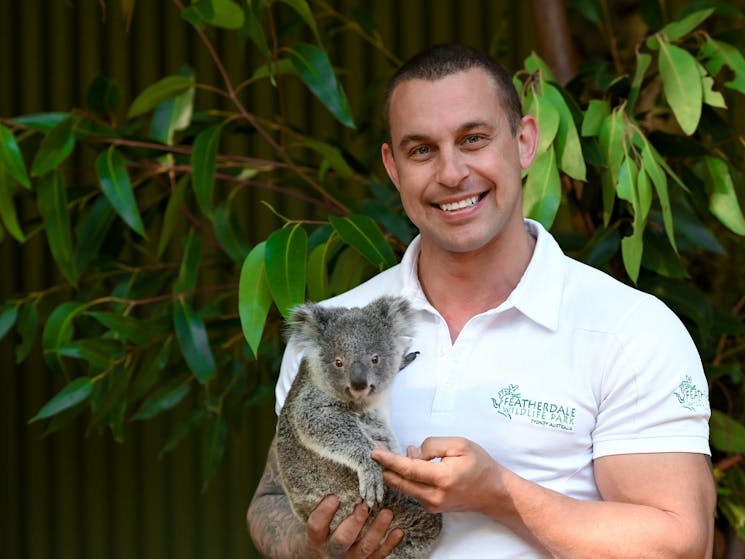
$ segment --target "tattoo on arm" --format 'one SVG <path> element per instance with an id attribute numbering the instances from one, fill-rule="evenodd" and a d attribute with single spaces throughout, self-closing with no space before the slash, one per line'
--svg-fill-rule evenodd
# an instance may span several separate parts
<path id="1" fill-rule="evenodd" d="M 264 556 L 275 559 L 292 558 L 316 558 L 308 548 L 305 525 L 294 515 L 280 480 L 277 459 L 276 441 L 273 441 L 269 451 L 266 467 L 249 507 L 247 518 L 250 534 L 256 547 Z"/>

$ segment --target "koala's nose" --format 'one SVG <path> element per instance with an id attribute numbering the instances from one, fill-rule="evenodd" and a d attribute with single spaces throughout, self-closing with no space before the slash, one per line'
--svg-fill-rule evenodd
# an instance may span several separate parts
<path id="1" fill-rule="evenodd" d="M 365 367 L 359 362 L 355 362 L 350 369 L 350 385 L 352 389 L 357 390 L 363 390 L 368 387 L 368 381 Z"/>

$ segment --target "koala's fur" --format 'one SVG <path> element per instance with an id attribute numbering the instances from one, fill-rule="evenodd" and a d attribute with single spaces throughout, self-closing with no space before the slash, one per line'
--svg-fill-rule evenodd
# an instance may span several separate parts
<path id="1" fill-rule="evenodd" d="M 400 559 L 412 559 L 426 556 L 439 535 L 442 523 L 441 515 L 426 512 L 416 500 L 384 486 L 381 466 L 371 458 L 372 449 L 381 444 L 395 452 L 401 452 L 381 407 L 396 374 L 416 357 L 416 353 L 406 354 L 413 314 L 407 301 L 399 297 L 382 297 L 361 308 L 330 308 L 308 303 L 295 309 L 288 331 L 303 353 L 303 359 L 278 420 L 277 443 L 280 477 L 295 514 L 304 521 L 326 495 L 333 494 L 339 497 L 340 505 L 331 525 L 332 532 L 362 499 L 375 512 L 379 506 L 392 510 L 394 517 L 391 528 L 400 527 L 405 531 L 405 538 L 388 556 Z"/>

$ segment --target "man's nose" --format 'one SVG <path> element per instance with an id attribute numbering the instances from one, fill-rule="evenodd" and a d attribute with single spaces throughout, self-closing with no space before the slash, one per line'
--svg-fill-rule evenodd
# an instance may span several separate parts
<path id="1" fill-rule="evenodd" d="M 463 154 L 455 146 L 445 149 L 440 149 L 438 161 L 437 177 L 437 181 L 447 187 L 456 187 L 460 185 L 463 180 L 468 174 L 468 168 Z"/>

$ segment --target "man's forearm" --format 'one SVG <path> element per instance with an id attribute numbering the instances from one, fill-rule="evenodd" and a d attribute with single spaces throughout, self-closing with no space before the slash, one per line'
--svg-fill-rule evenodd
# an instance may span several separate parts
<path id="1" fill-rule="evenodd" d="M 294 514 L 279 479 L 276 455 L 276 447 L 274 442 L 270 448 L 266 468 L 257 488 L 248 510 L 247 517 L 248 528 L 255 546 L 264 556 L 273 559 L 317 559 L 317 555 L 309 549 L 306 533 L 306 528 Z"/>

